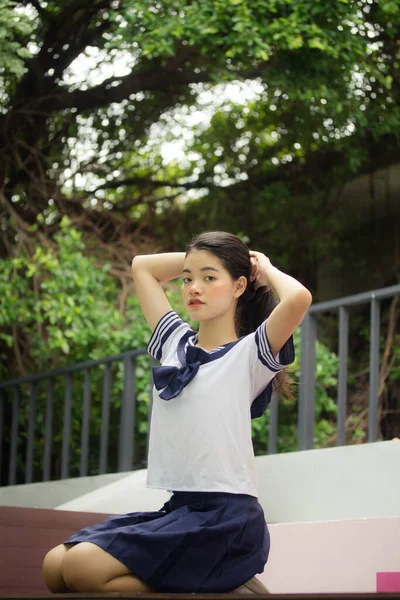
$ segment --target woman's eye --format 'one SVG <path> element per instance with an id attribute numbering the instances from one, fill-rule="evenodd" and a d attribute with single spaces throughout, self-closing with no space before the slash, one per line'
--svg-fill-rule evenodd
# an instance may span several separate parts
<path id="1" fill-rule="evenodd" d="M 210 281 L 215 280 L 215 277 L 211 276 L 207 276 L 205 279 Z"/>
<path id="2" fill-rule="evenodd" d="M 190 278 L 186 277 L 183 277 L 182 279 L 183 283 L 186 283 L 190 282 Z"/>

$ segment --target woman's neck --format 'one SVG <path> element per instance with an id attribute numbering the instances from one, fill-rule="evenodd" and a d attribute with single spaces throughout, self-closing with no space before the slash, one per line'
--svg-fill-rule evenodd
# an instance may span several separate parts
<path id="1" fill-rule="evenodd" d="M 210 351 L 220 346 L 237 340 L 237 337 L 233 320 L 229 314 L 229 319 L 222 317 L 208 321 L 202 321 L 199 325 L 199 333 L 196 346 L 199 346 L 205 350 Z"/>

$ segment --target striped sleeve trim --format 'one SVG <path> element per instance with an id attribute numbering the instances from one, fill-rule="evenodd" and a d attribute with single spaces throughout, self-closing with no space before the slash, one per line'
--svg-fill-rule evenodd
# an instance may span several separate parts
<path id="1" fill-rule="evenodd" d="M 258 353 L 258 357 L 263 365 L 270 369 L 273 372 L 278 372 L 285 366 L 292 363 L 294 361 L 295 355 L 293 340 L 292 336 L 290 337 L 279 352 L 279 361 L 273 356 L 267 336 L 265 322 L 258 327 L 255 335 L 255 339 Z"/>
<path id="2" fill-rule="evenodd" d="M 183 324 L 183 322 L 179 316 L 174 311 L 170 311 L 161 318 L 153 332 L 147 347 L 147 352 L 154 358 L 160 361 L 162 356 L 162 349 L 164 344 L 169 337 L 177 328 Z"/>

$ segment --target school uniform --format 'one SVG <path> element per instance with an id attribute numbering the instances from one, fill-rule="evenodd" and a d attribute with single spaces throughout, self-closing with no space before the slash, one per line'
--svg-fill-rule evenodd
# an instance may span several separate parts
<path id="1" fill-rule="evenodd" d="M 63 543 L 93 542 L 126 565 L 134 574 L 160 592 L 191 593 L 229 592 L 263 571 L 269 552 L 269 534 L 262 509 L 257 498 L 257 481 L 251 434 L 251 419 L 262 415 L 270 401 L 273 376 L 294 359 L 293 339 L 289 339 L 276 358 L 271 353 L 264 323 L 253 333 L 208 352 L 197 346 L 198 334 L 172 310 L 160 320 L 150 339 L 147 351 L 162 364 L 153 368 L 154 386 L 148 460 L 147 487 L 169 490 L 173 494 L 159 511 L 130 513 L 111 517 L 103 523 L 81 530 Z"/>

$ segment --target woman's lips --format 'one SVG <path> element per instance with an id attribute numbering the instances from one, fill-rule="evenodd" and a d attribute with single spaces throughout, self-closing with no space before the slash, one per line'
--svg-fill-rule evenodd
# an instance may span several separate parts
<path id="1" fill-rule="evenodd" d="M 204 303 L 200 301 L 192 301 L 188 303 L 190 307 L 195 307 L 202 306 Z"/>

